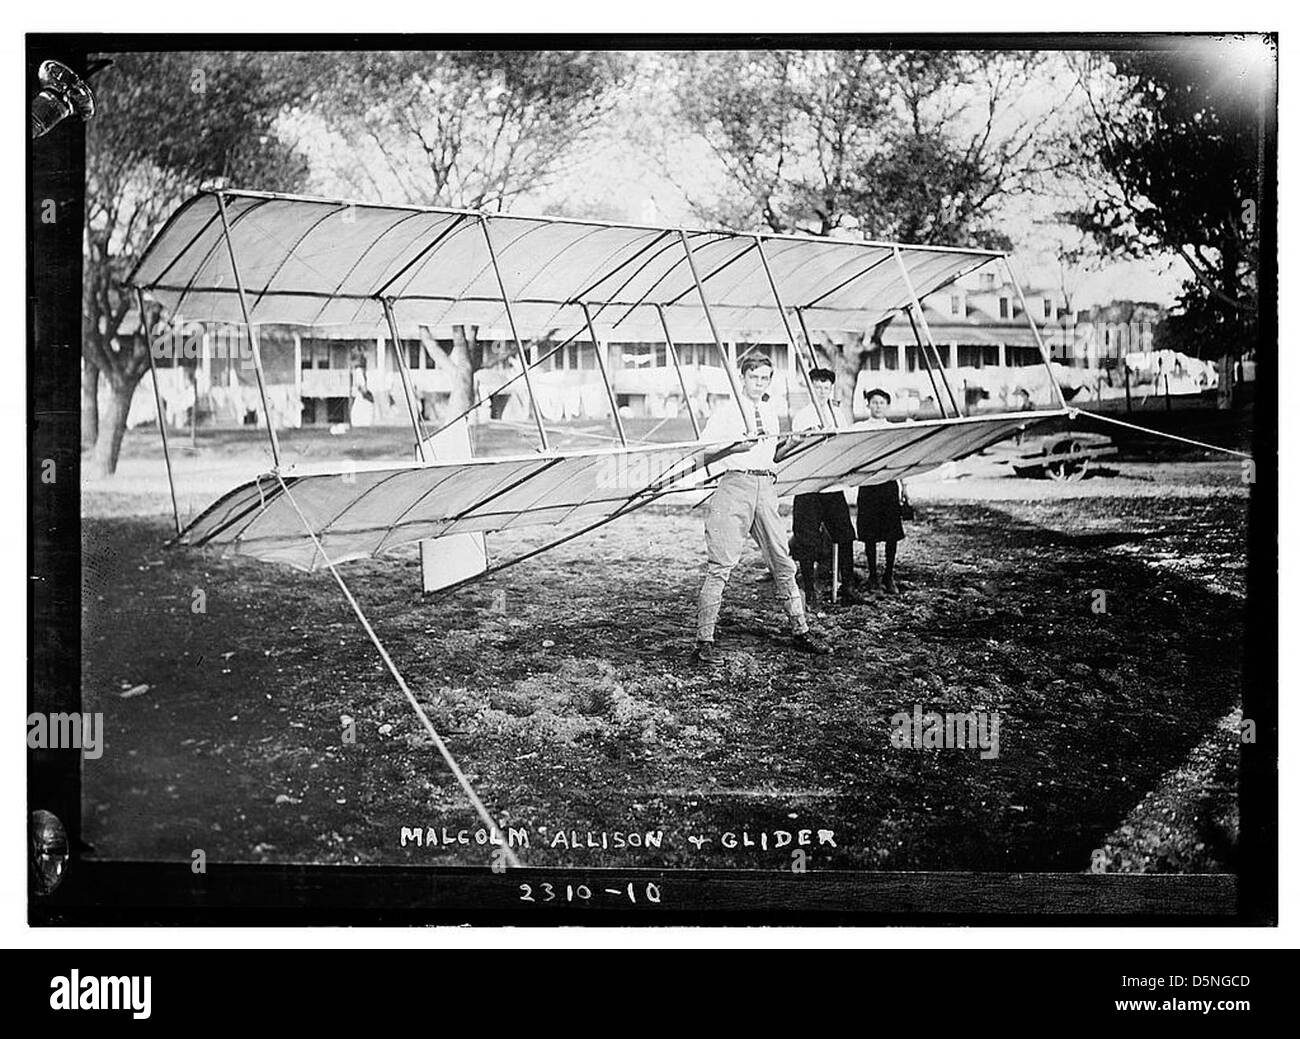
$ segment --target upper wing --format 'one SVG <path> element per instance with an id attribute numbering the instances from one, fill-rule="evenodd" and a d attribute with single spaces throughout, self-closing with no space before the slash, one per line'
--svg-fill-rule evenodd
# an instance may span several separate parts
<path id="1" fill-rule="evenodd" d="M 383 328 L 382 298 L 395 299 L 402 322 L 439 327 L 471 323 L 499 335 L 509 327 L 484 230 L 490 232 L 520 335 L 530 338 L 583 318 L 575 303 L 590 303 L 598 330 L 627 341 L 662 339 L 656 305 L 665 307 L 673 335 L 683 342 L 713 340 L 681 239 L 688 238 L 719 334 L 743 338 L 758 331 L 777 332 L 784 326 L 752 234 L 721 230 L 690 230 L 363 203 L 229 191 L 222 193 L 234 254 L 253 323 Z M 898 259 L 920 297 L 1004 254 L 993 251 L 866 242 L 801 235 L 765 235 L 762 248 L 786 308 L 799 308 L 809 331 L 870 332 L 886 315 L 912 302 Z M 215 193 L 204 192 L 185 202 L 150 243 L 128 283 L 147 290 L 175 316 L 196 321 L 242 322 L 243 314 Z"/>

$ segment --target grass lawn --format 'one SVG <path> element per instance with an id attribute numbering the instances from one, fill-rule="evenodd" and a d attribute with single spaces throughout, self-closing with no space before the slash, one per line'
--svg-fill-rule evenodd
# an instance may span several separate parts
<path id="1" fill-rule="evenodd" d="M 1247 496 L 1234 462 L 1122 463 L 1112 475 L 1069 484 L 978 476 L 913 484 L 919 514 L 899 552 L 900 595 L 823 613 L 813 623 L 836 646 L 833 657 L 810 658 L 792 650 L 753 546 L 729 586 L 718 636 L 725 663 L 704 671 L 688 663 L 694 602 L 704 556 L 701 510 L 655 506 L 455 593 L 422 598 L 415 551 L 343 567 L 352 589 L 457 759 L 502 825 L 529 831 L 528 864 L 790 868 L 790 849 L 759 846 L 760 833 L 833 830 L 835 842 L 807 847 L 809 868 L 1087 870 L 1098 848 L 1111 868 L 1184 871 L 1232 868 L 1237 763 L 1229 717 L 1240 702 Z M 171 523 L 144 430 L 130 435 L 120 477 L 84 487 L 83 709 L 105 712 L 106 751 L 84 767 L 85 837 L 103 858 L 185 858 L 201 847 L 212 861 L 485 863 L 490 849 L 476 845 L 402 846 L 401 828 L 477 829 L 478 820 L 327 573 L 308 576 L 277 566 L 161 547 Z M 972 750 L 909 750 L 890 745 L 890 715 L 924 710 L 999 712 L 998 757 Z M 260 467 L 254 440 L 247 438 L 192 458 L 181 488 L 201 506 L 214 470 L 225 480 L 208 498 Z M 595 835 L 663 832 L 658 848 L 551 847 L 558 832 Z M 488 538 L 492 552 L 509 556 L 557 536 L 553 527 Z M 756 846 L 724 848 L 723 834 L 745 832 Z M 1106 613 L 1094 613 L 1095 590 L 1106 591 Z"/>

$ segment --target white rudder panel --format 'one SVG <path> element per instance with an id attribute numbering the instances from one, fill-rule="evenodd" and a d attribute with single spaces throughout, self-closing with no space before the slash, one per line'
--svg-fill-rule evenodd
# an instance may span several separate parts
<path id="1" fill-rule="evenodd" d="M 481 533 L 460 533 L 420 541 L 422 587 L 424 592 L 433 592 L 483 573 L 487 568 L 486 534 Z M 430 460 L 443 461 L 463 461 L 472 457 L 468 418 L 463 418 L 425 440 L 426 453 Z"/>

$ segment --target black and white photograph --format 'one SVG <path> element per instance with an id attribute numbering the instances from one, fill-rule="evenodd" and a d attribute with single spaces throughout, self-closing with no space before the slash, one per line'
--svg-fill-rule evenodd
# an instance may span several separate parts
<path id="1" fill-rule="evenodd" d="M 474 922 L 658 924 L 676 918 L 745 922 L 1277 923 L 1277 35 L 1170 34 L 833 37 L 28 36 L 28 382 L 32 651 L 27 738 L 32 923 L 255 922 Z"/>

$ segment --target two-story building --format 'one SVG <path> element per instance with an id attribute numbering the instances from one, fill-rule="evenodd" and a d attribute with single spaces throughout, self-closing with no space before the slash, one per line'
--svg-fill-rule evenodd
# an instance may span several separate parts
<path id="1" fill-rule="evenodd" d="M 967 412 L 1014 410 L 1053 404 L 1053 393 L 1039 346 L 1013 283 L 995 270 L 981 268 L 928 296 L 921 305 L 935 348 L 920 355 L 915 332 L 905 315 L 897 315 L 879 336 L 881 346 L 866 351 L 858 384 L 860 392 L 878 384 L 895 395 L 894 413 L 931 414 L 936 410 L 935 389 L 941 401 L 949 401 L 938 368 Z M 1066 306 L 1059 291 L 1024 285 L 1024 303 L 1050 355 L 1057 380 L 1070 393 L 1083 392 L 1085 397 L 1122 393 L 1123 377 L 1115 371 L 1127 354 L 1150 349 L 1163 310 L 1155 304 L 1120 302 L 1075 313 Z M 925 360 L 933 371 L 927 375 Z"/>
<path id="2" fill-rule="evenodd" d="M 874 344 L 863 337 L 813 337 L 823 364 L 843 350 L 838 369 L 858 369 L 853 410 L 865 415 L 864 391 L 879 385 L 894 395 L 893 415 L 935 415 L 950 403 L 944 380 L 966 413 L 1048 406 L 1053 400 L 1050 380 L 1014 286 L 995 271 L 984 268 L 926 297 L 922 309 L 935 346 L 922 357 L 906 314 L 895 315 Z M 534 356 L 546 358 L 530 372 L 539 410 L 548 422 L 609 418 L 609 403 L 596 354 L 601 351 L 620 413 L 626 417 L 672 418 L 691 406 L 702 419 L 731 401 L 732 388 L 722 356 L 735 372 L 746 353 L 759 350 L 772 360 L 775 371 L 772 392 L 780 412 L 789 415 L 808 402 L 803 373 L 786 342 L 677 343 L 686 395 L 663 342 L 583 341 L 536 347 Z M 396 352 L 388 337 L 349 330 L 263 326 L 259 338 L 271 408 L 280 426 L 351 424 L 401 425 L 409 420 Z M 186 325 L 156 357 L 167 412 L 181 425 L 197 399 L 200 424 L 256 424 L 259 404 L 246 336 L 239 326 Z M 1074 313 L 1065 308 L 1058 292 L 1029 286 L 1024 299 L 1056 366 L 1058 380 L 1072 389 L 1086 385 L 1099 395 L 1115 391 L 1114 369 L 1127 354 L 1149 351 L 1162 309 L 1150 303 L 1119 302 Z M 491 401 L 474 411 L 472 419 L 527 420 L 529 400 L 521 380 L 505 387 L 519 367 L 504 330 L 480 330 L 479 339 L 493 343 L 474 379 L 474 398 Z M 451 339 L 404 338 L 400 344 L 423 415 L 432 422 L 448 418 L 458 376 L 450 363 Z M 152 399 L 135 401 L 152 416 Z"/>

